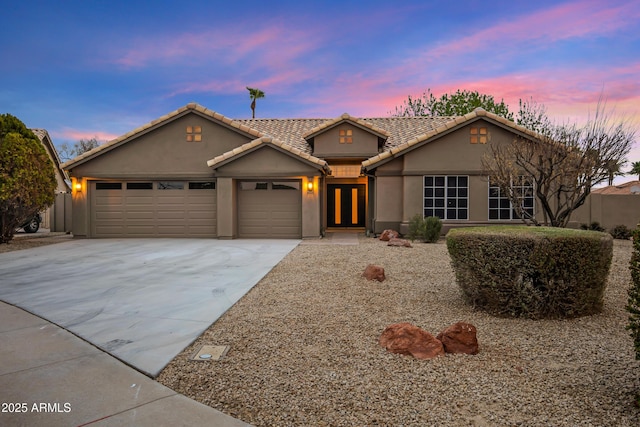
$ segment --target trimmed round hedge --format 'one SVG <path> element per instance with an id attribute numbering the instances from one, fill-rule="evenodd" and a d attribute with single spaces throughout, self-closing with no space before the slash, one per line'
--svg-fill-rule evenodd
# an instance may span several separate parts
<path id="1" fill-rule="evenodd" d="M 608 233 L 558 228 L 518 226 L 490 226 L 452 229 L 446 236 L 447 246 L 458 283 L 467 302 L 492 314 L 505 317 L 546 318 L 570 318 L 598 313 L 602 310 L 603 297 L 613 253 L 613 239 Z"/>

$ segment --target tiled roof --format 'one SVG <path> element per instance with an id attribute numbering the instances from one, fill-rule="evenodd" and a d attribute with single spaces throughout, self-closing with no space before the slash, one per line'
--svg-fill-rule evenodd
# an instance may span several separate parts
<path id="1" fill-rule="evenodd" d="M 256 119 L 236 120 L 245 125 L 299 149 L 304 152 L 311 153 L 311 149 L 304 136 L 316 133 L 316 129 L 323 129 L 330 126 L 325 124 L 343 120 L 344 115 L 337 119 Z M 357 119 L 358 123 L 365 125 L 377 133 L 388 136 L 383 149 L 388 150 L 403 143 L 407 140 L 426 133 L 454 118 L 448 117 L 413 117 L 409 118 L 391 117 L 383 118 L 365 118 Z"/>
<path id="2" fill-rule="evenodd" d="M 195 103 L 191 103 L 159 118 L 137 128 L 117 138 L 99 146 L 61 165 L 63 168 L 67 169 L 92 157 L 103 151 L 107 151 L 117 145 L 128 139 L 133 137 L 174 118 L 190 110 L 196 111 L 206 116 L 208 116 L 242 132 L 254 137 L 259 138 L 265 135 L 251 128 L 250 128 L 238 121 L 235 121 Z"/>
<path id="3" fill-rule="evenodd" d="M 329 171 L 329 167 L 326 161 L 318 158 L 289 144 L 283 142 L 271 137 L 261 137 L 216 157 L 207 162 L 208 167 L 219 166 L 225 163 L 229 160 L 242 154 L 248 152 L 261 145 L 273 145 L 282 149 L 308 162 L 317 166 L 321 169 Z"/>
<path id="4" fill-rule="evenodd" d="M 622 194 L 626 195 L 631 194 L 640 194 L 632 192 L 632 188 L 633 189 L 640 192 L 640 181 L 636 180 L 617 185 L 593 189 L 591 192 L 595 194 Z"/>
<path id="5" fill-rule="evenodd" d="M 375 165 L 380 162 L 396 157 L 406 150 L 416 145 L 423 143 L 452 129 L 477 118 L 484 117 L 500 123 L 520 133 L 534 137 L 538 136 L 535 133 L 505 118 L 489 112 L 481 108 L 478 108 L 473 111 L 463 116 L 451 117 L 429 117 L 432 121 L 426 131 L 421 134 L 417 131 L 408 130 L 402 134 L 403 139 L 394 140 L 394 144 L 385 144 L 384 151 L 379 154 L 368 159 L 362 163 L 363 167 L 371 169 L 371 166 Z M 411 128 L 414 123 L 409 122 L 409 120 L 416 119 L 426 119 L 423 117 L 418 118 L 398 118 L 407 121 L 400 123 L 400 128 Z"/>
<path id="6" fill-rule="evenodd" d="M 346 113 L 340 116 L 340 117 L 328 120 L 311 129 L 304 134 L 303 133 L 303 138 L 307 139 L 312 136 L 321 132 L 326 129 L 330 128 L 335 125 L 344 121 L 351 121 L 359 125 L 369 129 L 371 131 L 387 138 L 390 135 L 383 129 L 381 129 L 373 124 L 372 122 L 366 120 L 353 117 Z"/>
<path id="7" fill-rule="evenodd" d="M 234 120 L 194 103 L 190 103 L 183 107 L 131 131 L 124 135 L 79 156 L 61 165 L 64 169 L 68 169 L 120 144 L 189 110 L 193 110 L 210 117 L 255 138 L 246 144 L 209 161 L 217 164 L 249 149 L 257 142 L 274 144 L 299 156 L 308 155 L 313 158 L 312 163 L 325 161 L 312 156 L 312 149 L 305 139 L 344 120 L 349 120 L 386 139 L 379 154 L 363 162 L 363 167 L 369 167 L 387 159 L 395 157 L 403 151 L 474 119 L 484 117 L 491 119 L 524 134 L 536 135 L 526 129 L 504 118 L 479 108 L 465 116 L 451 117 L 394 117 L 372 118 L 355 118 L 345 113 L 338 118 L 264 119 L 242 119 Z"/>

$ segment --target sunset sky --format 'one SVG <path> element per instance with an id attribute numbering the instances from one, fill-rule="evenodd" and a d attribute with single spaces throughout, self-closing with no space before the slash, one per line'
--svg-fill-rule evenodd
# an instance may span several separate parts
<path id="1" fill-rule="evenodd" d="M 531 99 L 546 106 L 550 116 L 560 120 L 586 120 L 602 94 L 609 109 L 640 124 L 640 4 L 637 0 L 515 1 L 311 1 L 139 1 L 22 1 L 3 7 L 0 16 L 0 113 L 14 114 L 30 127 L 47 129 L 57 145 L 85 138 L 110 140 L 193 101 L 231 118 L 248 118 L 251 114 L 247 85 L 262 89 L 267 96 L 257 102 L 256 117 L 336 117 L 345 112 L 357 117 L 387 116 L 410 95 L 419 97 L 428 87 L 437 96 L 460 89 L 476 90 L 504 100 L 515 114 L 519 99 Z M 629 161 L 640 161 L 640 141 L 629 156 Z"/>

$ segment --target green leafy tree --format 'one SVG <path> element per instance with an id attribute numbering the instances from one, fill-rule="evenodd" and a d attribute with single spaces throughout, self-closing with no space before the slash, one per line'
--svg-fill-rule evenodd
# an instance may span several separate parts
<path id="1" fill-rule="evenodd" d="M 395 107 L 395 111 L 390 113 L 392 116 L 401 117 L 436 116 L 459 116 L 464 115 L 473 111 L 479 107 L 487 111 L 503 117 L 509 120 L 513 121 L 513 113 L 509 112 L 508 106 L 502 100 L 497 104 L 492 95 L 481 94 L 477 91 L 459 90 L 451 94 L 445 94 L 438 98 L 428 89 L 418 98 L 408 97 L 401 106 Z"/>
<path id="2" fill-rule="evenodd" d="M 9 114 L 1 114 L 0 119 L 0 243 L 7 243 L 12 239 L 15 231 L 22 223 L 35 214 L 53 204 L 55 196 L 56 181 L 53 164 L 39 139 L 17 118 Z"/>
<path id="3" fill-rule="evenodd" d="M 74 158 L 99 146 L 101 143 L 96 137 L 89 139 L 82 139 L 77 142 L 72 146 L 65 142 L 66 143 L 61 144 L 58 150 L 58 153 L 62 161 L 65 162 Z"/>
<path id="4" fill-rule="evenodd" d="M 640 161 L 637 161 L 632 163 L 632 168 L 629 172 L 629 174 L 639 175 L 638 176 L 638 180 L 640 180 Z"/>
<path id="5" fill-rule="evenodd" d="M 554 127 L 547 114 L 546 107 L 542 104 L 538 104 L 530 98 L 528 101 L 519 100 L 519 110 L 516 116 L 516 124 L 517 124 L 539 134 L 543 134 L 546 132 L 550 132 Z"/>
<path id="6" fill-rule="evenodd" d="M 259 89 L 255 88 L 246 87 L 246 88 L 249 92 L 250 98 L 252 100 L 251 104 L 252 114 L 252 118 L 255 118 L 255 116 L 256 100 L 265 97 L 265 93 Z"/>

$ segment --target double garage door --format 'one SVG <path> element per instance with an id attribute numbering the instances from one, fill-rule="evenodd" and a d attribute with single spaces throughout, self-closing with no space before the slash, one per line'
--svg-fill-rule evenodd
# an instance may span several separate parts
<path id="1" fill-rule="evenodd" d="M 93 237 L 216 237 L 216 196 L 215 181 L 134 181 L 130 182 L 100 181 L 91 183 L 91 225 Z"/>
<path id="2" fill-rule="evenodd" d="M 98 181 L 91 183 L 91 228 L 93 237 L 217 237 L 216 181 Z M 242 238 L 301 238 L 301 192 L 300 181 L 285 181 L 238 181 L 237 216 L 238 236 Z"/>

